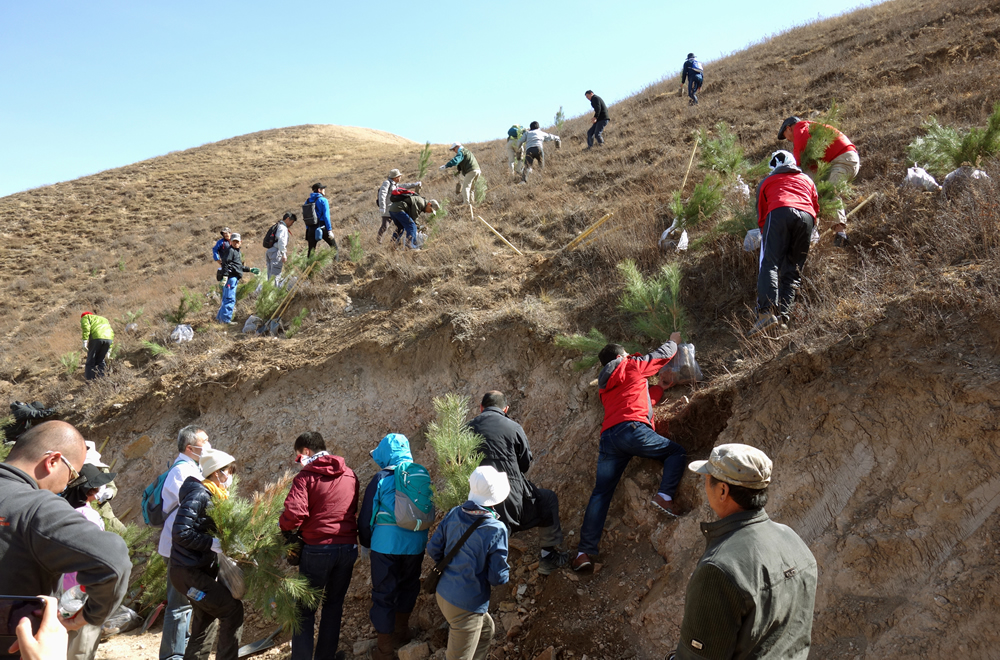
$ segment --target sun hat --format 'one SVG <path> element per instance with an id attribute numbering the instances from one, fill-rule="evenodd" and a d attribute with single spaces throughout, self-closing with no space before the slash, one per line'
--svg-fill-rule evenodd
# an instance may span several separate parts
<path id="1" fill-rule="evenodd" d="M 97 451 L 95 443 L 92 441 L 84 441 L 87 448 L 87 452 L 85 460 L 85 464 L 93 465 L 99 468 L 108 468 L 109 466 L 101 461 L 101 454 Z"/>
<path id="2" fill-rule="evenodd" d="M 388 179 L 393 179 L 397 177 L 401 176 L 401 174 L 400 170 L 394 168 L 390 170 L 389 174 L 387 176 Z"/>
<path id="3" fill-rule="evenodd" d="M 693 472 L 711 475 L 717 480 L 736 486 L 759 490 L 767 487 L 771 481 L 772 461 L 764 452 L 752 446 L 736 443 L 729 443 L 713 448 L 708 459 L 690 462 L 688 468 Z"/>
<path id="4" fill-rule="evenodd" d="M 506 473 L 498 472 L 493 466 L 479 466 L 469 477 L 470 490 L 468 499 L 483 507 L 492 507 L 504 501 L 510 493 L 510 485 Z"/>

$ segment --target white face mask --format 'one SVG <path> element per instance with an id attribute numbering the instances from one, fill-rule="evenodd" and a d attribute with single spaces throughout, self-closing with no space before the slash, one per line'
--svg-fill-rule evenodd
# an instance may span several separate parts
<path id="1" fill-rule="evenodd" d="M 224 488 L 228 490 L 232 484 L 233 475 L 225 473 L 223 477 L 220 485 Z"/>

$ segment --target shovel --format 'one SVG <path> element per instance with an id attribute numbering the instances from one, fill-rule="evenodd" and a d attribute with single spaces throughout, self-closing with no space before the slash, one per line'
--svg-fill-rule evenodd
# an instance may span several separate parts
<path id="1" fill-rule="evenodd" d="M 245 658 L 254 656 L 275 646 L 275 639 L 282 631 L 284 627 L 277 627 L 271 634 L 264 638 L 251 644 L 240 647 L 238 651 L 238 658 Z"/>

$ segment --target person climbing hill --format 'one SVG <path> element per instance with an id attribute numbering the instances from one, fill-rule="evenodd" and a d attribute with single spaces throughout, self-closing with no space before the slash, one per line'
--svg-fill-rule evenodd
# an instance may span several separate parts
<path id="1" fill-rule="evenodd" d="M 526 182 L 527 176 L 532 170 L 531 166 L 533 162 L 537 160 L 540 169 L 544 169 L 544 156 L 543 143 L 549 141 L 555 141 L 557 149 L 561 148 L 561 140 L 559 136 L 549 134 L 541 130 L 539 122 L 533 121 L 530 125 L 530 130 L 524 133 L 517 143 L 518 147 L 526 149 L 526 153 L 522 176 L 522 182 Z"/>
<path id="2" fill-rule="evenodd" d="M 682 67 L 681 90 L 683 94 L 683 87 L 686 79 L 688 84 L 689 105 L 696 105 L 699 103 L 697 93 L 703 85 L 704 66 L 698 61 L 693 53 L 689 53 Z"/>
<path id="3" fill-rule="evenodd" d="M 431 213 L 437 211 L 440 207 L 439 203 L 435 200 L 428 201 L 414 192 L 398 189 L 393 193 L 393 198 L 388 208 L 390 215 L 396 226 L 396 230 L 393 234 L 393 241 L 398 242 L 405 232 L 407 238 L 404 245 L 410 249 L 419 250 L 421 246 L 418 242 L 416 220 L 423 213 Z"/>
<path id="4" fill-rule="evenodd" d="M 451 149 L 456 155 L 439 169 L 444 170 L 451 167 L 456 167 L 462 179 L 460 183 L 460 192 L 464 204 L 472 206 L 475 202 L 475 184 L 481 173 L 480 167 L 475 157 L 469 149 L 456 142 L 452 144 Z"/>
<path id="5" fill-rule="evenodd" d="M 85 377 L 89 382 L 105 374 L 105 361 L 112 347 L 114 336 L 113 330 L 108 320 L 89 311 L 81 313 L 80 325 L 81 323 L 83 345 L 87 353 L 87 357 L 85 369 Z"/>
<path id="6" fill-rule="evenodd" d="M 521 125 L 514 125 L 509 128 L 505 145 L 505 149 L 511 173 L 516 175 L 521 174 L 524 167 L 525 150 L 523 145 L 520 141 L 525 131 Z"/>
<path id="7" fill-rule="evenodd" d="M 592 124 L 587 133 L 587 146 L 584 150 L 588 150 L 593 148 L 595 141 L 599 146 L 604 144 L 603 132 L 610 120 L 607 107 L 604 101 L 590 90 L 586 90 L 585 96 L 591 103 L 594 113 Z"/>
<path id="8" fill-rule="evenodd" d="M 422 182 L 418 181 L 406 183 L 401 183 L 401 172 L 397 169 L 392 169 L 388 174 L 386 179 L 380 186 L 377 196 L 377 204 L 380 211 L 382 222 L 381 226 L 377 234 L 377 242 L 381 243 L 384 233 L 392 222 L 391 214 L 388 207 L 391 203 L 391 196 L 392 192 L 401 187 L 419 193 L 422 187 Z"/>
<path id="9" fill-rule="evenodd" d="M 339 249 L 332 231 L 332 226 L 330 217 L 329 202 L 325 196 L 326 185 L 322 183 L 314 183 L 312 187 L 312 192 L 303 206 L 303 218 L 306 228 L 306 238 L 308 245 L 307 256 L 311 256 L 320 239 L 324 241 L 337 252 L 337 257 L 339 261 Z"/>

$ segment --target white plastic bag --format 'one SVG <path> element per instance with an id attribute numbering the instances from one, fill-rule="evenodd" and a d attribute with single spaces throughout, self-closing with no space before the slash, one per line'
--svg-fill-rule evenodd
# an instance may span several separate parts
<path id="1" fill-rule="evenodd" d="M 178 344 L 189 341 L 192 341 L 194 337 L 194 331 L 191 325 L 185 324 L 180 324 L 173 330 L 170 336 L 171 341 Z"/>
<path id="2" fill-rule="evenodd" d="M 918 188 L 927 191 L 935 192 L 940 191 L 941 187 L 934 178 L 934 177 L 925 170 L 914 163 L 914 167 L 908 168 L 907 173 L 902 185 Z"/>
<path id="3" fill-rule="evenodd" d="M 695 357 L 695 348 L 693 344 L 683 343 L 678 346 L 676 355 L 659 371 L 659 383 L 662 387 L 667 388 L 677 385 L 694 383 L 703 379 L 703 375 Z"/>
<path id="4" fill-rule="evenodd" d="M 990 178 L 985 171 L 972 168 L 968 166 L 963 166 L 951 172 L 945 177 L 944 184 L 946 185 L 958 178 L 965 178 L 967 177 L 974 180 L 988 179 Z"/>
<path id="5" fill-rule="evenodd" d="M 116 611 L 103 623 L 101 631 L 101 637 L 104 638 L 117 634 L 124 633 L 139 627 L 143 624 L 143 619 L 134 611 L 124 605 L 120 605 Z"/>
<path id="6" fill-rule="evenodd" d="M 749 185 L 745 183 L 739 174 L 736 181 L 733 186 L 734 190 L 740 194 L 745 200 L 749 199 L 751 195 L 751 191 Z"/>
<path id="7" fill-rule="evenodd" d="M 814 229 L 810 237 L 810 243 L 815 244 L 819 242 L 821 237 L 818 227 L 814 226 Z"/>
<path id="8" fill-rule="evenodd" d="M 749 252 L 755 252 L 759 250 L 761 245 L 761 232 L 758 227 L 747 232 L 743 244 L 744 251 Z"/>
<path id="9" fill-rule="evenodd" d="M 679 239 L 676 250 L 679 251 L 685 251 L 688 249 L 689 241 L 687 231 L 683 230 Z"/>
<path id="10" fill-rule="evenodd" d="M 219 562 L 219 568 L 218 577 L 220 582 L 229 589 L 232 596 L 238 600 L 242 600 L 246 591 L 246 587 L 242 570 L 238 566 L 234 560 L 224 554 L 218 554 Z"/>
<path id="11" fill-rule="evenodd" d="M 258 329 L 264 322 L 263 320 L 255 315 L 250 315 L 246 321 L 241 332 L 246 333 L 256 333 Z"/>

